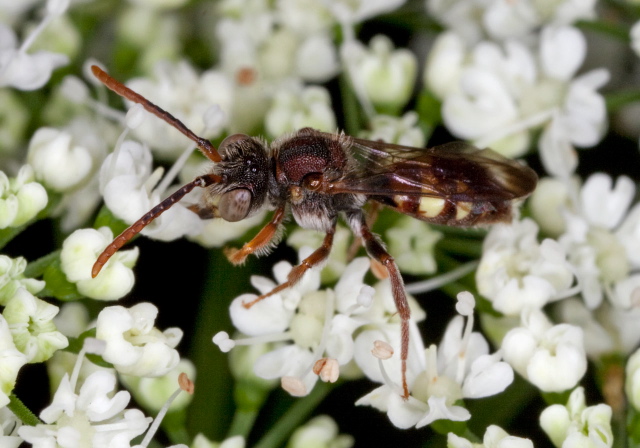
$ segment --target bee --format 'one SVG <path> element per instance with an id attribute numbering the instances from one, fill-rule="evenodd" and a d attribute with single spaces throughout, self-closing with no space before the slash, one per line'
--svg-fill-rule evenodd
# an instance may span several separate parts
<path id="1" fill-rule="evenodd" d="M 228 136 L 217 149 L 206 139 L 199 137 L 173 116 L 116 80 L 96 66 L 91 66 L 93 74 L 110 89 L 126 99 L 141 105 L 188 137 L 213 164 L 210 172 L 194 179 L 158 204 L 118 236 L 106 247 L 93 266 L 92 277 L 96 276 L 111 256 L 145 227 L 196 187 L 204 188 L 200 203 L 189 208 L 203 219 L 220 218 L 230 222 L 241 221 L 266 208 L 275 210 L 270 220 L 253 239 L 238 249 L 228 249 L 225 254 L 232 264 L 241 264 L 250 254 L 265 255 L 281 236 L 284 220 L 290 213 L 301 227 L 326 233 L 322 245 L 291 271 L 286 281 L 267 293 L 244 305 L 248 308 L 257 302 L 296 284 L 308 270 L 325 262 L 330 254 L 339 215 L 344 218 L 371 258 L 382 264 L 388 273 L 394 301 L 400 318 L 402 390 L 405 400 L 409 397 L 406 371 L 409 343 L 409 326 L 410 312 L 402 278 L 396 263 L 367 223 L 363 206 L 371 201 L 417 219 L 440 225 L 467 227 L 511 221 L 514 201 L 525 198 L 535 189 L 538 177 L 532 169 L 487 149 L 479 149 L 466 143 L 456 142 L 425 149 L 354 138 L 341 133 L 333 134 L 305 128 L 267 144 L 263 139 L 240 134 Z"/>

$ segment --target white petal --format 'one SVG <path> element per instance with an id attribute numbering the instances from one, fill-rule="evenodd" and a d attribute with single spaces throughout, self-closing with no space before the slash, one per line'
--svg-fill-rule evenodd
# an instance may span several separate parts
<path id="1" fill-rule="evenodd" d="M 583 34 L 575 28 L 571 27 L 553 27 L 549 26 L 542 29 L 540 48 L 540 56 L 543 70 L 550 77 L 565 81 L 571 79 L 582 63 L 586 54 L 586 40 Z"/>
<path id="2" fill-rule="evenodd" d="M 625 215 L 633 199 L 636 190 L 634 182 L 629 178 L 625 176 L 620 176 L 616 182 L 615 187 L 612 186 L 612 177 L 603 173 L 597 173 L 590 176 L 585 183 L 581 191 L 581 204 L 583 213 L 591 225 L 602 227 L 606 229 L 612 229 L 618 226 Z"/>
<path id="3" fill-rule="evenodd" d="M 249 309 L 245 308 L 243 304 L 251 301 L 257 297 L 252 294 L 244 294 L 233 300 L 230 307 L 230 317 L 235 327 L 240 331 L 245 334 L 253 336 L 284 332 L 288 328 L 293 316 L 293 311 L 286 309 L 283 305 L 281 295 L 274 295 L 262 300 L 254 305 Z"/>
<path id="4" fill-rule="evenodd" d="M 480 398 L 497 394 L 503 391 L 513 382 L 514 376 L 513 370 L 510 365 L 504 362 L 497 361 L 496 355 L 484 355 L 476 360 L 471 366 L 471 370 L 465 379 L 463 386 L 463 396 L 466 398 Z"/>
<path id="5" fill-rule="evenodd" d="M 428 407 L 422 402 L 410 396 L 408 400 L 404 400 L 399 394 L 391 393 L 388 398 L 387 406 L 388 410 L 387 414 L 391 422 L 397 427 L 401 429 L 406 429 L 415 426 L 424 416 L 428 409 Z"/>

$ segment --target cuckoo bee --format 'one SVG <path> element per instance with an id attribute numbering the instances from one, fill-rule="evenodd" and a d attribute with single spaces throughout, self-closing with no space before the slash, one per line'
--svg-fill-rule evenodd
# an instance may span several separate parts
<path id="1" fill-rule="evenodd" d="M 369 201 L 387 206 L 411 217 L 436 224 L 466 227 L 511 221 L 513 201 L 528 196 L 536 187 L 537 175 L 533 170 L 488 149 L 481 149 L 459 142 L 423 149 L 353 138 L 343 134 L 330 134 L 307 128 L 277 139 L 270 145 L 260 138 L 237 134 L 227 137 L 217 149 L 207 140 L 196 135 L 178 119 L 114 79 L 96 66 L 92 66 L 93 74 L 110 89 L 165 121 L 193 141 L 213 165 L 209 173 L 198 177 L 165 199 L 118 236 L 103 252 L 94 264 L 92 274 L 94 278 L 113 254 L 147 225 L 196 187 L 204 188 L 201 203 L 189 208 L 204 219 L 218 217 L 231 222 L 240 221 L 266 208 L 275 210 L 271 219 L 252 240 L 239 249 L 226 250 L 226 255 L 233 264 L 242 263 L 250 254 L 265 254 L 279 237 L 286 216 L 290 213 L 301 227 L 326 233 L 322 245 L 291 271 L 286 282 L 244 306 L 248 308 L 255 303 L 296 284 L 308 270 L 323 263 L 329 256 L 339 215 L 344 218 L 356 236 L 360 238 L 369 256 L 385 266 L 390 279 L 393 297 L 400 317 L 402 386 L 404 399 L 409 397 L 406 373 L 409 339 L 410 312 L 401 275 L 395 262 L 366 221 L 362 206 Z"/>

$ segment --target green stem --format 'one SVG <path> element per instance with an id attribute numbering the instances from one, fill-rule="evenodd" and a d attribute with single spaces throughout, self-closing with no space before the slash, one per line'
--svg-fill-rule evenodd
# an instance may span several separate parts
<path id="1" fill-rule="evenodd" d="M 616 92 L 605 95 L 606 107 L 609 112 L 614 112 L 629 104 L 636 102 L 640 102 L 640 89 L 636 89 L 630 90 Z"/>
<path id="2" fill-rule="evenodd" d="M 251 288 L 246 279 L 257 271 L 255 260 L 251 257 L 243 267 L 232 267 L 220 250 L 211 250 L 208 255 L 206 279 L 203 288 L 198 317 L 195 322 L 193 341 L 190 350 L 190 356 L 198 369 L 199 379 L 193 401 L 188 411 L 187 429 L 192 435 L 201 432 L 214 441 L 223 439 L 231 422 L 229 409 L 233 409 L 233 379 L 229 371 L 227 354 L 221 352 L 211 341 L 212 335 L 222 330 L 233 332 L 229 317 L 229 304 L 232 298 L 237 296 Z"/>
<path id="3" fill-rule="evenodd" d="M 333 385 L 329 383 L 318 381 L 313 390 L 309 395 L 297 401 L 257 443 L 253 448 L 275 448 L 281 446 L 294 430 L 304 421 L 305 421 L 312 412 L 328 394 L 331 390 Z"/>
<path id="4" fill-rule="evenodd" d="M 461 255 L 476 259 L 482 255 L 482 246 L 483 242 L 474 239 L 450 237 L 445 237 L 438 242 L 437 246 L 439 250 L 455 255 Z"/>
<path id="5" fill-rule="evenodd" d="M 599 21 L 595 20 L 593 21 L 580 21 L 576 23 L 577 28 L 584 30 L 594 31 L 626 42 L 630 41 L 629 27 L 621 24 L 613 23 L 609 21 Z"/>
<path id="6" fill-rule="evenodd" d="M 358 101 L 354 93 L 347 75 L 346 74 L 342 74 L 339 79 L 339 83 L 344 114 L 344 122 L 345 132 L 349 135 L 357 135 L 361 128 L 360 117 L 360 111 Z"/>
<path id="7" fill-rule="evenodd" d="M 7 407 L 26 425 L 35 426 L 42 423 L 35 414 L 33 414 L 29 408 L 16 396 L 12 393 L 9 397 L 10 401 Z"/>
<path id="8" fill-rule="evenodd" d="M 234 415 L 229 432 L 229 437 L 240 435 L 246 439 L 251 431 L 253 427 L 255 421 L 259 413 L 259 409 L 247 410 L 237 409 Z"/>
<path id="9" fill-rule="evenodd" d="M 46 268 L 60 256 L 61 250 L 57 250 L 53 252 L 29 263 L 27 265 L 23 274 L 25 277 L 32 278 L 36 278 L 42 276 Z"/>

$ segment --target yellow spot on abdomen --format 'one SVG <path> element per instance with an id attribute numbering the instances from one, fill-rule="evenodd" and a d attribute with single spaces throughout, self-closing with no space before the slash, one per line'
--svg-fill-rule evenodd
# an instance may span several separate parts
<path id="1" fill-rule="evenodd" d="M 471 202 L 458 202 L 456 205 L 456 220 L 461 220 L 467 217 L 470 213 L 472 209 L 473 205 Z"/>
<path id="2" fill-rule="evenodd" d="M 440 198 L 426 197 L 421 197 L 419 205 L 418 213 L 426 217 L 431 218 L 438 216 L 443 210 L 445 206 L 445 200 Z"/>

